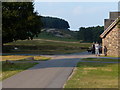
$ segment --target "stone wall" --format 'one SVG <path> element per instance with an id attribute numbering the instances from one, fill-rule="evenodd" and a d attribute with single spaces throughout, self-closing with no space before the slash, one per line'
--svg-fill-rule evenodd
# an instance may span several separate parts
<path id="1" fill-rule="evenodd" d="M 109 15 L 110 19 L 114 20 L 120 16 L 120 12 L 110 12 Z"/>
<path id="2" fill-rule="evenodd" d="M 119 18 L 118 29 L 118 55 L 120 58 L 120 20 Z"/>
<path id="3" fill-rule="evenodd" d="M 104 30 L 106 30 L 114 21 L 115 20 L 108 19 L 104 19 Z"/>
<path id="4" fill-rule="evenodd" d="M 120 16 L 120 12 L 110 12 L 109 15 L 109 19 L 104 19 L 104 30 L 105 30 L 113 23 L 111 22 L 115 22 L 113 21 Z"/>
<path id="5" fill-rule="evenodd" d="M 107 50 L 107 55 L 110 56 L 120 56 L 120 48 L 119 50 L 120 46 L 119 47 L 120 43 L 120 35 L 119 37 L 120 33 L 120 27 L 119 29 L 117 24 L 115 27 L 113 27 L 111 31 L 107 34 L 105 38 L 102 39 L 102 43 L 103 45 L 101 46 L 106 46 L 108 51 Z M 104 54 L 104 49 L 103 52 Z"/>

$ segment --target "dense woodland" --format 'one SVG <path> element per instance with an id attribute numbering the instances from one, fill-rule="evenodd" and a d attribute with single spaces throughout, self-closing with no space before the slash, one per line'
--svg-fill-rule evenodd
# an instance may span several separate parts
<path id="1" fill-rule="evenodd" d="M 43 28 L 50 28 L 63 29 L 67 29 L 71 27 L 69 25 L 68 22 L 63 19 L 52 17 L 43 17 L 42 15 L 41 20 L 43 24 Z"/>
<path id="2" fill-rule="evenodd" d="M 88 28 L 82 27 L 80 28 L 77 36 L 77 39 L 82 40 L 84 42 L 97 42 L 101 43 L 102 41 L 101 37 L 100 39 L 100 34 L 104 31 L 104 27 L 102 26 L 98 26 L 94 27 L 86 27 Z"/>

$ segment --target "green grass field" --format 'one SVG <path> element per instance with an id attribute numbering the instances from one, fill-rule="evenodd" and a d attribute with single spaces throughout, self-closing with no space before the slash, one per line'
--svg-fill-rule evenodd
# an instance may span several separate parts
<path id="1" fill-rule="evenodd" d="M 118 88 L 118 65 L 117 63 L 115 64 L 106 63 L 92 62 L 79 62 L 72 76 L 67 82 L 65 86 L 65 88 Z M 98 61 L 107 62 L 105 61 L 110 62 L 114 62 L 112 61 L 118 62 L 116 61 L 118 60 L 110 59 L 102 59 L 89 58 L 85 59 L 82 60 L 86 61 L 84 60 L 89 61 Z"/>
<path id="2" fill-rule="evenodd" d="M 2 71 L 0 71 L 0 80 L 3 80 L 16 74 L 22 71 L 34 66 L 35 65 L 39 63 L 32 63 L 24 62 L 11 64 L 6 64 L 4 61 L 2 64 Z"/>
<path id="3" fill-rule="evenodd" d="M 42 31 L 38 36 L 39 37 L 33 37 L 36 39 L 43 39 L 52 40 L 56 40 L 59 41 L 57 40 L 62 41 L 66 41 L 70 42 L 75 41 L 80 41 L 76 39 L 77 34 L 78 33 L 73 31 L 67 30 L 62 29 L 64 30 L 61 29 L 55 29 L 57 30 L 64 34 L 67 34 L 72 36 L 70 37 L 63 37 L 63 38 L 55 36 L 55 35 L 51 33 L 47 33 L 46 31 Z"/>
<path id="4" fill-rule="evenodd" d="M 73 42 L 59 41 L 51 40 L 39 39 L 36 39 L 32 40 L 20 40 L 16 42 L 12 42 L 10 43 L 4 44 L 4 48 L 9 50 L 6 52 L 9 53 L 19 53 L 17 54 L 21 53 L 25 54 L 23 53 L 38 54 L 64 54 L 73 53 L 85 51 L 87 49 L 80 49 L 83 48 L 87 48 L 91 46 L 91 43 L 85 43 Z M 15 50 L 12 48 L 17 47 L 18 47 L 18 50 Z"/>
<path id="5" fill-rule="evenodd" d="M 74 38 L 63 38 L 55 36 L 51 34 L 45 33 L 47 32 L 43 32 L 41 33 L 40 33 L 38 37 L 33 37 L 36 39 L 42 39 L 51 40 L 55 40 L 59 41 L 57 40 L 62 41 L 68 41 L 69 42 L 78 41 L 80 41 Z"/>

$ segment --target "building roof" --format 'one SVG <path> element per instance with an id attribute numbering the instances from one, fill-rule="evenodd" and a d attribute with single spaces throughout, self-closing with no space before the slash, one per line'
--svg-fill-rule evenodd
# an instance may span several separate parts
<path id="1" fill-rule="evenodd" d="M 117 18 L 106 30 L 99 36 L 102 38 L 103 38 L 111 31 L 113 27 L 117 25 L 120 21 L 120 15 L 119 18 Z"/>

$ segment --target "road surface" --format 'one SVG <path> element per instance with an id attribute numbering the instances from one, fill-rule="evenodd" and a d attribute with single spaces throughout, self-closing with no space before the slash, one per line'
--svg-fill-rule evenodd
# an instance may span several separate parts
<path id="1" fill-rule="evenodd" d="M 89 55 L 88 53 L 84 52 L 85 53 L 80 53 L 65 55 L 51 55 L 53 56 L 45 55 L 52 58 L 51 60 L 45 61 L 39 61 L 39 64 L 38 64 L 33 67 L 29 69 L 19 73 L 11 77 L 4 80 L 2 84 L 3 86 L 1 87 L 6 88 L 62 88 L 65 83 L 66 82 L 68 78 L 71 74 L 73 70 L 76 65 L 80 60 L 80 58 L 93 57 L 95 56 L 93 55 Z"/>

